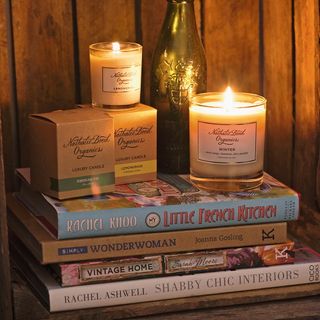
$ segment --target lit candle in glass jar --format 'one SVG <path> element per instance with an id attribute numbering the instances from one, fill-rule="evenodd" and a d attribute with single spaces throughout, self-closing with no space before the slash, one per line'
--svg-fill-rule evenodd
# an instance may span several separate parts
<path id="1" fill-rule="evenodd" d="M 89 49 L 90 53 L 91 86 L 92 100 L 92 105 L 97 106 L 111 107 L 114 106 L 129 106 L 140 102 L 141 80 L 142 46 L 136 43 L 122 42 L 103 42 L 90 45 Z"/>
<path id="2" fill-rule="evenodd" d="M 198 186 L 206 189 L 232 191 L 251 189 L 262 183 L 265 133 L 266 99 L 258 95 L 246 93 L 233 93 L 229 87 L 225 93 L 207 93 L 196 95 L 192 100 L 190 108 L 190 166 L 191 178 Z"/>

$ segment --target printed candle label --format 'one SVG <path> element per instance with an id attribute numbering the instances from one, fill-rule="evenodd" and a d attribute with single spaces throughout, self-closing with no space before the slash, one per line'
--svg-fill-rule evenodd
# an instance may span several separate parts
<path id="1" fill-rule="evenodd" d="M 198 160 L 203 161 L 220 164 L 227 164 L 231 163 L 238 164 L 251 163 L 256 161 L 256 147 L 257 123 L 255 122 L 239 124 L 223 124 L 202 122 L 198 121 Z"/>
<path id="2" fill-rule="evenodd" d="M 122 68 L 118 68 L 102 67 L 102 91 L 112 93 L 120 93 L 133 91 L 140 90 L 141 76 L 141 65 L 129 67 Z"/>

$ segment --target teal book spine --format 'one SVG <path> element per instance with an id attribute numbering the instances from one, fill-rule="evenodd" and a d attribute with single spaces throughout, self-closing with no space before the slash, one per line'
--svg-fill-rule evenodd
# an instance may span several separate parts
<path id="1" fill-rule="evenodd" d="M 198 190 L 185 176 L 165 176 L 161 175 L 157 181 L 118 186 L 118 192 L 97 196 L 57 202 L 51 198 L 45 197 L 55 208 L 58 216 L 58 238 L 63 239 L 126 234 L 195 229 L 269 223 L 296 220 L 299 214 L 299 194 L 267 175 L 262 186 L 258 189 L 246 192 L 232 193 L 211 193 Z"/>

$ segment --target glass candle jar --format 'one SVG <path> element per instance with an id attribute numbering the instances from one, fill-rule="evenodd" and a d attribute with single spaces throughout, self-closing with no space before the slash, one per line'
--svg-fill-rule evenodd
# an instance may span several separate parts
<path id="1" fill-rule="evenodd" d="M 266 102 L 264 97 L 248 93 L 232 93 L 231 89 L 223 93 L 212 92 L 196 95 L 192 100 L 190 108 L 190 164 L 191 180 L 201 188 L 210 190 L 231 191 L 247 190 L 258 186 L 262 183 L 263 175 L 264 146 L 265 136 Z"/>
<path id="2" fill-rule="evenodd" d="M 92 101 L 92 106 L 109 107 L 122 107 L 131 106 L 140 102 L 141 82 L 142 47 L 140 44 L 127 42 L 102 42 L 89 45 L 90 57 L 91 85 Z"/>

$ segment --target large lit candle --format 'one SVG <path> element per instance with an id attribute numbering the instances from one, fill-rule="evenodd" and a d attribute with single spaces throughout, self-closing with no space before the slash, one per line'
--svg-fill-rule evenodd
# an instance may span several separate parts
<path id="1" fill-rule="evenodd" d="M 206 189 L 232 191 L 249 189 L 262 184 L 265 133 L 266 99 L 258 95 L 246 93 L 233 93 L 229 87 L 225 93 L 207 93 L 196 95 L 192 100 L 190 108 L 190 164 L 191 178 L 196 184 Z"/>
<path id="2" fill-rule="evenodd" d="M 90 45 L 89 49 L 90 53 L 91 86 L 92 100 L 93 106 L 126 106 L 135 104 L 140 102 L 141 80 L 142 46 L 136 43 L 120 42 L 103 42 Z"/>

